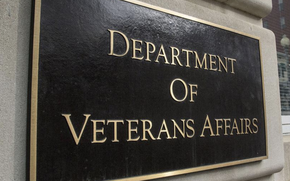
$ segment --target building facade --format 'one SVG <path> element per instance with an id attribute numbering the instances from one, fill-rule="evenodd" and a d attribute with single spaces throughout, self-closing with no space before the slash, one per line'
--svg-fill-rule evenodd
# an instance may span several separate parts
<path id="1" fill-rule="evenodd" d="M 279 79 L 280 87 L 281 107 L 283 126 L 283 130 L 284 134 L 290 134 L 290 123 L 289 119 L 290 111 L 290 79 L 289 48 L 289 41 L 288 37 L 290 37 L 290 0 L 272 0 L 273 7 L 271 12 L 268 16 L 263 19 L 263 24 L 264 28 L 271 30 L 275 34 L 276 40 L 277 53 L 278 63 Z"/>

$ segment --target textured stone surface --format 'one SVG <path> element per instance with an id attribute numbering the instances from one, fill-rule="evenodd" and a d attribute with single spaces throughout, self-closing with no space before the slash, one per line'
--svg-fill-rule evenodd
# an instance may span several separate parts
<path id="1" fill-rule="evenodd" d="M 248 180 L 251 181 L 275 181 L 275 179 L 273 175 L 265 177 L 264 177 L 252 180 Z"/>
<path id="2" fill-rule="evenodd" d="M 285 156 L 284 154 L 285 160 L 285 166 L 283 170 L 283 175 L 284 181 L 290 181 L 290 136 L 285 136 L 284 143 L 284 152 Z"/>
<path id="3" fill-rule="evenodd" d="M 276 174 L 275 175 L 275 181 L 290 181 L 290 135 L 285 135 L 284 137 L 283 135 L 284 149 L 284 153 L 285 163 L 284 167 L 282 171 Z"/>
<path id="4" fill-rule="evenodd" d="M 216 0 L 222 2 L 237 9 L 239 9 L 246 12 L 262 18 L 266 16 L 271 12 L 272 6 L 272 1 L 270 0 Z"/>
<path id="5" fill-rule="evenodd" d="M 28 71 L 29 49 L 30 23 L 30 12 L 31 0 L 1 0 L 0 3 L 0 60 L 0 90 L 1 94 L 0 99 L 0 150 L 0 157 L 1 161 L 0 166 L 0 180 L 6 181 L 11 180 L 25 180 L 26 148 L 26 126 L 27 118 L 26 114 L 27 108 L 27 89 Z"/>
<path id="6" fill-rule="evenodd" d="M 198 17 L 202 19 L 208 19 L 209 21 L 215 17 L 216 13 L 221 14 L 219 13 L 226 15 L 226 17 L 234 17 L 235 19 L 239 19 L 245 21 L 249 23 L 254 24 L 261 26 L 262 26 L 262 22 L 261 18 L 258 17 L 248 13 L 244 11 L 241 11 L 226 4 L 215 0 L 164 0 L 160 1 L 150 0 L 140 0 L 148 3 L 162 7 L 164 7 L 185 14 Z"/>

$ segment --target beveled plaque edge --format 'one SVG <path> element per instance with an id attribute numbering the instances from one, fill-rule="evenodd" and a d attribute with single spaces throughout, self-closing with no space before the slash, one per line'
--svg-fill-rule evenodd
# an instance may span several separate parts
<path id="1" fill-rule="evenodd" d="M 265 129 L 266 155 L 264 156 L 251 158 L 216 164 L 184 169 L 177 170 L 146 175 L 129 177 L 127 178 L 115 179 L 115 181 L 133 181 L 146 180 L 169 177 L 174 176 L 208 170 L 225 167 L 238 165 L 246 163 L 254 162 L 263 160 L 268 158 L 268 146 L 267 123 L 266 115 L 265 98 L 264 80 L 263 73 L 263 66 L 262 59 L 260 38 L 256 36 L 252 35 L 224 26 L 220 25 L 191 16 L 153 5 L 136 0 L 119 0 L 148 8 L 193 21 L 208 25 L 225 30 L 248 37 L 255 39 L 259 42 L 259 47 L 261 71 L 261 75 L 263 98 L 264 119 Z M 37 121 L 38 99 L 38 82 L 39 60 L 39 54 L 40 32 L 41 8 L 41 0 L 35 0 L 34 15 L 33 37 L 32 64 L 31 92 L 31 101 L 30 120 L 31 124 L 30 129 L 30 144 L 29 173 L 29 181 L 37 181 Z"/>

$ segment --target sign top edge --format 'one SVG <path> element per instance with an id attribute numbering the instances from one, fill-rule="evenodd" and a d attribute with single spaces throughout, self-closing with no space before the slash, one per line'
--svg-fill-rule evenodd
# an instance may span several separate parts
<path id="1" fill-rule="evenodd" d="M 148 8 L 156 10 L 162 12 L 179 17 L 189 20 L 198 22 L 204 24 L 214 27 L 218 28 L 232 32 L 248 37 L 255 39 L 259 41 L 260 41 L 260 37 L 247 33 L 222 25 L 205 20 L 189 15 L 182 13 L 169 9 L 161 7 L 144 2 L 136 0 L 120 0 L 123 1 L 128 2 L 134 4 Z"/>

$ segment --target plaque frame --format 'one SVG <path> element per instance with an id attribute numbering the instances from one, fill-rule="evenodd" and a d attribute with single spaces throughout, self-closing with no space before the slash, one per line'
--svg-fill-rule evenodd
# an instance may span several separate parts
<path id="1" fill-rule="evenodd" d="M 262 87 L 263 99 L 265 132 L 266 156 L 257 157 L 253 158 L 221 163 L 210 165 L 191 168 L 184 169 L 152 174 L 139 176 L 135 176 L 127 178 L 115 179 L 121 181 L 131 181 L 148 180 L 168 177 L 175 176 L 214 169 L 238 165 L 248 163 L 259 161 L 263 160 L 268 158 L 268 145 L 267 126 L 267 122 L 265 100 L 265 91 L 264 84 L 263 67 L 260 38 L 256 36 L 252 35 L 227 27 L 187 15 L 164 8 L 138 1 L 139 0 L 120 0 L 133 4 L 169 14 L 189 20 L 194 21 L 232 32 L 258 40 L 259 44 L 260 61 L 261 69 Z M 33 37 L 32 54 L 31 94 L 30 101 L 30 130 L 29 134 L 30 138 L 29 147 L 29 171 L 28 175 L 29 181 L 37 181 L 37 129 L 38 91 L 38 82 L 39 60 L 40 29 L 41 9 L 41 0 L 35 0 L 34 9 Z"/>

